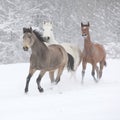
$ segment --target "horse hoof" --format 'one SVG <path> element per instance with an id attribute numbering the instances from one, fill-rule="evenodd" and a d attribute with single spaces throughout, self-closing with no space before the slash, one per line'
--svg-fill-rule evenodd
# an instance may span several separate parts
<path id="1" fill-rule="evenodd" d="M 27 93 L 28 91 L 28 89 L 25 89 L 24 92 Z"/>
<path id="2" fill-rule="evenodd" d="M 39 92 L 42 92 L 40 93 L 44 92 L 44 89 L 43 88 L 39 88 Z"/>
<path id="3" fill-rule="evenodd" d="M 95 83 L 98 83 L 99 81 L 100 80 L 95 80 Z"/>
<path id="4" fill-rule="evenodd" d="M 55 85 L 56 85 L 60 82 L 59 81 L 60 80 L 55 81 Z"/>
<path id="5" fill-rule="evenodd" d="M 55 80 L 54 85 L 57 85 L 59 83 L 56 81 Z"/>
<path id="6" fill-rule="evenodd" d="M 51 85 L 52 86 L 56 85 L 56 82 L 52 82 Z"/>

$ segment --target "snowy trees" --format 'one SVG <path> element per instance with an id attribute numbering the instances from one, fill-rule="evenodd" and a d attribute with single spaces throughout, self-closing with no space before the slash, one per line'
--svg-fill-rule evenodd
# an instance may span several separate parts
<path id="1" fill-rule="evenodd" d="M 60 42 L 64 42 L 81 43 L 82 39 L 81 36 L 80 23 L 89 21 L 91 24 L 91 38 L 95 41 L 105 44 L 108 54 L 109 57 L 120 57 L 117 53 L 120 52 L 120 47 L 115 47 L 120 45 L 120 1 L 118 0 L 73 0 L 44 0 L 46 1 L 40 0 L 28 0 L 30 1 L 22 0 L 1 0 L 0 3 L 0 54 L 4 57 L 0 59 L 0 63 L 4 63 L 6 61 L 5 63 L 17 62 L 25 62 L 28 55 L 25 54 L 21 48 L 22 48 L 22 28 L 31 26 L 38 27 L 41 31 L 42 29 L 42 22 L 45 20 L 49 20 L 53 21 L 53 29 L 56 39 Z M 111 48 L 113 52 L 111 54 Z M 10 56 L 12 56 L 12 61 Z M 14 52 L 17 51 L 19 52 Z"/>

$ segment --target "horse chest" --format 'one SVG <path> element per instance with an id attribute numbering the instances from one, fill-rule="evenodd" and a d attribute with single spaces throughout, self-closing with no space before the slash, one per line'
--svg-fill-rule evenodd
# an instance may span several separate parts
<path id="1" fill-rule="evenodd" d="M 91 47 L 83 50 L 83 55 L 87 57 L 93 57 L 94 53 L 94 49 Z"/>
<path id="2" fill-rule="evenodd" d="M 83 60 L 88 62 L 91 63 L 91 61 L 94 61 L 94 53 L 92 49 L 87 49 L 89 50 L 84 49 L 83 54 Z"/>

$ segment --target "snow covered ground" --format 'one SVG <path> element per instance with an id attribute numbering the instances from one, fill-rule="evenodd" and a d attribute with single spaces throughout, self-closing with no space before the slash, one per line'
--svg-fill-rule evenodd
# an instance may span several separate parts
<path id="1" fill-rule="evenodd" d="M 91 76 L 91 67 L 88 63 L 84 81 L 84 85 L 81 85 L 80 80 L 81 82 L 81 64 L 76 74 L 77 79 L 69 79 L 70 74 L 65 70 L 62 76 L 61 80 L 59 84 L 55 86 L 51 86 L 48 74 L 45 74 L 42 80 L 41 85 L 44 89 L 44 93 L 38 93 L 37 87 L 35 79 L 36 79 L 39 72 L 36 72 L 31 80 L 28 94 L 24 94 L 24 90 L 26 79 L 27 73 L 28 75 L 29 64 L 26 63 L 20 64 L 0 65 L 0 120 L 120 120 L 120 64 L 120 60 L 116 59 L 117 60 L 109 59 L 107 62 L 107 66 L 103 72 L 103 76 L 99 83 L 96 84 L 93 80 Z"/>

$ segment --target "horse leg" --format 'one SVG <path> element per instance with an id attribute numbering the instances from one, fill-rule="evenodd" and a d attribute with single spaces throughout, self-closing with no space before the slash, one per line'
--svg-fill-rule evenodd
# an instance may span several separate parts
<path id="1" fill-rule="evenodd" d="M 83 58 L 83 54 L 80 50 L 79 53 L 80 53 L 79 58 L 79 62 L 78 67 L 81 63 Z"/>
<path id="2" fill-rule="evenodd" d="M 36 81 L 37 83 L 38 88 L 39 92 L 44 92 L 43 88 L 40 86 L 40 82 L 46 71 L 44 71 L 42 70 L 39 75 Z"/>
<path id="3" fill-rule="evenodd" d="M 31 69 L 30 67 L 29 73 L 26 80 L 25 93 L 29 92 L 28 91 L 29 83 L 32 76 L 36 70 L 37 69 Z"/>
<path id="4" fill-rule="evenodd" d="M 58 70 L 58 72 L 55 82 L 57 85 L 60 80 L 60 77 L 63 71 L 64 67 L 60 67 Z"/>
<path id="5" fill-rule="evenodd" d="M 100 66 L 99 77 L 100 79 L 102 76 L 102 72 L 104 64 L 104 62 L 100 62 Z"/>
<path id="6" fill-rule="evenodd" d="M 83 84 L 83 80 L 85 75 L 86 65 L 87 63 L 83 61 L 82 64 L 82 79 L 81 84 Z"/>
<path id="7" fill-rule="evenodd" d="M 99 68 L 96 64 L 95 70 L 96 68 L 97 78 L 99 81 Z"/>
<path id="8" fill-rule="evenodd" d="M 50 80 L 51 78 L 51 83 L 54 83 L 54 71 L 50 71 L 49 74 Z"/>
<path id="9" fill-rule="evenodd" d="M 96 83 L 98 82 L 96 78 L 95 77 L 95 69 L 97 68 L 96 65 L 92 65 L 92 72 L 91 73 Z"/>

